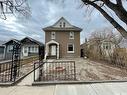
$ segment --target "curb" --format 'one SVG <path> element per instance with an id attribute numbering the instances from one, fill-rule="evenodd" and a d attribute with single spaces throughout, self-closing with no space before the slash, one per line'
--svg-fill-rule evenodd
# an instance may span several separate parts
<path id="1" fill-rule="evenodd" d="M 123 82 L 127 82 L 127 80 L 107 80 L 99 81 L 95 80 L 97 81 L 57 81 L 53 82 L 55 81 L 43 82 L 34 82 L 33 81 L 32 86 L 47 85 L 55 85 L 60 84 L 58 85 L 67 84 L 89 84 L 102 83 L 116 83 L 120 82 L 118 83 Z"/>

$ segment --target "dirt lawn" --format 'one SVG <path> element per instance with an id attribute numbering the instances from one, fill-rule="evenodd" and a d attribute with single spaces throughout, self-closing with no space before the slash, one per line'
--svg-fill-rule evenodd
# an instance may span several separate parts
<path id="1" fill-rule="evenodd" d="M 86 80 L 84 81 L 95 80 L 127 80 L 127 71 L 124 69 L 119 68 L 117 67 L 102 63 L 91 61 L 87 59 L 77 58 L 75 59 L 67 59 L 70 60 L 74 60 L 76 63 L 76 74 L 77 80 L 81 81 Z M 64 60 L 63 58 L 62 60 Z"/>

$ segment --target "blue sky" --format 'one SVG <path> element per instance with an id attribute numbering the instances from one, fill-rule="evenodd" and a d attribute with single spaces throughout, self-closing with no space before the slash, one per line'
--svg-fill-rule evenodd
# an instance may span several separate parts
<path id="1" fill-rule="evenodd" d="M 19 40 L 27 36 L 31 37 L 42 42 L 44 42 L 44 31 L 41 29 L 47 26 L 49 26 L 55 23 L 59 18 L 64 17 L 72 24 L 76 26 L 80 27 L 84 30 L 81 33 L 81 42 L 83 42 L 85 38 L 88 38 L 91 32 L 95 31 L 95 30 L 104 28 L 105 27 L 111 27 L 111 26 L 107 20 L 96 10 L 94 9 L 91 15 L 88 15 L 87 11 L 86 13 L 86 8 L 85 6 L 81 8 L 80 5 L 81 5 L 81 1 L 79 0 L 65 0 L 65 2 L 64 3 L 58 2 L 57 1 L 51 2 L 47 0 L 29 0 L 29 5 L 31 9 L 32 12 L 31 17 L 27 18 L 28 19 L 18 18 L 13 15 L 8 14 L 7 16 L 7 20 L 4 20 L 0 19 L 0 40 L 8 40 L 14 38 Z"/>

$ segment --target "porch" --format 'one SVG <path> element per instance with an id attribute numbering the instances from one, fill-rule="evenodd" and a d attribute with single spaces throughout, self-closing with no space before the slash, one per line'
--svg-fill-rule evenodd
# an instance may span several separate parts
<path id="1" fill-rule="evenodd" d="M 59 48 L 59 43 L 53 40 L 50 41 L 46 43 L 45 54 L 45 59 L 59 59 L 59 50 L 60 46 Z"/>

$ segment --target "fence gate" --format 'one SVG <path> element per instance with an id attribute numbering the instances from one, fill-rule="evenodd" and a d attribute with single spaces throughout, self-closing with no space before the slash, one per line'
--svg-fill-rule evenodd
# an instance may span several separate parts
<path id="1" fill-rule="evenodd" d="M 38 72 L 37 74 L 35 70 L 34 73 L 34 81 L 72 81 L 76 80 L 76 73 L 75 62 L 73 61 L 58 61 L 54 62 L 44 62 L 40 64 L 36 63 L 34 64 L 34 68 L 37 68 L 38 66 Z"/>

